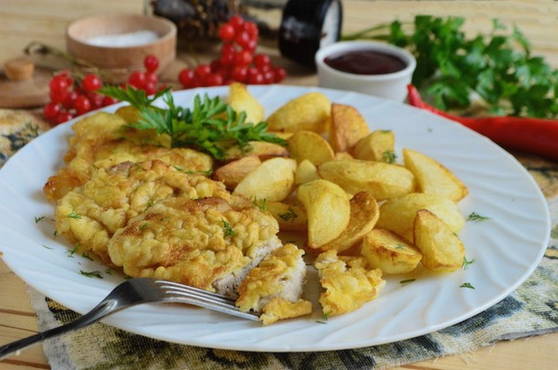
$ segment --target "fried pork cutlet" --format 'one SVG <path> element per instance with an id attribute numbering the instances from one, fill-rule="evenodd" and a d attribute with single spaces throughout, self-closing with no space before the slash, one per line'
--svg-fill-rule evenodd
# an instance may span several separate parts
<path id="1" fill-rule="evenodd" d="M 275 219 L 252 205 L 248 207 L 238 206 L 233 199 L 229 202 L 221 198 L 210 198 L 192 200 L 174 198 L 158 203 L 144 213 L 130 220 L 127 226 L 117 231 L 110 241 L 108 248 L 110 257 L 115 266 L 122 266 L 126 274 L 133 277 L 150 277 L 174 281 L 203 289 L 225 293 L 216 287 L 216 282 L 231 275 L 239 275 L 253 260 L 263 257 L 261 251 L 267 251 L 281 245 L 277 237 L 278 225 Z"/>
<path id="2" fill-rule="evenodd" d="M 337 256 L 336 250 L 330 250 L 319 255 L 315 262 L 315 266 L 318 270 L 320 278 L 320 283 L 325 292 L 321 293 L 319 301 L 326 316 L 333 316 L 342 314 L 353 311 L 357 309 L 367 302 L 373 300 L 378 294 L 385 281 L 381 278 L 382 274 L 380 269 L 370 269 L 366 268 L 366 262 L 363 258 L 359 257 Z"/>
<path id="3" fill-rule="evenodd" d="M 310 302 L 299 298 L 301 297 L 306 269 L 305 263 L 302 258 L 304 251 L 291 244 L 286 245 L 274 251 L 261 262 L 258 266 L 251 270 L 241 284 L 239 290 L 239 297 L 236 302 L 237 306 L 244 312 L 252 310 L 263 313 L 260 318 L 265 326 L 281 319 L 291 318 L 312 313 L 312 306 Z"/>
<path id="4" fill-rule="evenodd" d="M 72 128 L 76 134 L 69 139 L 69 149 L 64 158 L 66 166 L 49 178 L 43 189 L 46 196 L 50 201 L 55 201 L 61 198 L 72 189 L 85 183 L 97 168 L 107 168 L 126 161 L 139 162 L 151 159 L 157 159 L 187 171 L 207 171 L 212 169 L 212 160 L 209 156 L 191 149 L 181 148 L 167 148 L 145 143 L 139 144 L 141 136 L 136 130 L 125 128 L 126 122 L 119 116 L 103 112 L 99 112 L 76 123 Z"/>
<path id="5" fill-rule="evenodd" d="M 93 252 L 104 262 L 110 264 L 107 249 L 108 241 L 116 231 L 126 225 L 129 219 L 138 215 L 162 200 L 173 198 L 194 199 L 208 197 L 220 197 L 228 200 L 230 196 L 222 183 L 211 180 L 203 176 L 186 174 L 159 160 L 153 160 L 140 163 L 124 162 L 107 169 L 102 168 L 93 172 L 91 179 L 69 192 L 57 202 L 55 215 L 57 231 L 78 247 L 81 253 Z"/>

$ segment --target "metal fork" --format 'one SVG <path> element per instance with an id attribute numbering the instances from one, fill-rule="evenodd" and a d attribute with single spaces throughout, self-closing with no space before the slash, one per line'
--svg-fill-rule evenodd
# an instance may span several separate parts
<path id="1" fill-rule="evenodd" d="M 242 312 L 235 306 L 234 300 L 228 297 L 193 287 L 168 281 L 145 278 L 135 278 L 123 282 L 111 291 L 108 296 L 90 311 L 74 321 L 65 325 L 45 331 L 23 339 L 4 345 L 0 347 L 0 360 L 12 353 L 44 340 L 90 325 L 109 315 L 132 306 L 147 303 L 185 303 L 205 308 L 238 317 L 255 321 L 259 320 L 258 314 Z"/>

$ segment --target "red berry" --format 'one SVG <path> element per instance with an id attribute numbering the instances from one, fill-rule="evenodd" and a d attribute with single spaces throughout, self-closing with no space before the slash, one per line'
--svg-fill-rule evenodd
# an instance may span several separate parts
<path id="1" fill-rule="evenodd" d="M 274 82 L 279 83 L 277 82 L 281 82 L 285 78 L 287 74 L 285 69 L 280 67 L 276 67 L 272 70 L 274 71 L 275 78 Z"/>
<path id="2" fill-rule="evenodd" d="M 239 32 L 235 37 L 235 41 L 240 47 L 245 48 L 247 49 L 250 45 L 250 43 L 252 40 L 247 32 Z"/>
<path id="3" fill-rule="evenodd" d="M 213 73 L 206 75 L 203 80 L 204 80 L 204 84 L 207 86 L 219 86 L 223 84 L 223 78 L 221 75 Z"/>
<path id="4" fill-rule="evenodd" d="M 234 38 L 235 34 L 235 28 L 230 24 L 223 24 L 219 29 L 219 38 L 224 41 L 230 41 Z"/>
<path id="5" fill-rule="evenodd" d="M 255 40 L 250 40 L 250 41 L 245 49 L 253 53 L 256 50 L 257 46 L 257 41 Z"/>
<path id="6" fill-rule="evenodd" d="M 66 76 L 64 75 L 59 75 L 55 76 L 50 80 L 49 85 L 50 92 L 58 93 L 61 92 L 66 92 L 70 86 L 70 84 Z"/>
<path id="7" fill-rule="evenodd" d="M 179 80 L 183 87 L 188 88 L 193 86 L 194 77 L 194 73 L 192 70 L 184 68 L 179 74 Z"/>
<path id="8" fill-rule="evenodd" d="M 269 66 L 271 62 L 269 56 L 268 56 L 264 54 L 258 54 L 254 56 L 254 63 L 258 69 L 262 70 L 265 66 Z"/>
<path id="9" fill-rule="evenodd" d="M 44 106 L 43 110 L 43 114 L 46 119 L 50 121 L 53 121 L 57 115 L 58 115 L 62 108 L 60 104 L 51 102 Z"/>
<path id="10" fill-rule="evenodd" d="M 241 30 L 244 23 L 244 19 L 241 17 L 237 15 L 233 16 L 229 19 L 229 24 L 233 26 L 236 31 Z"/>
<path id="11" fill-rule="evenodd" d="M 234 81 L 243 82 L 245 82 L 247 76 L 247 72 L 248 70 L 246 67 L 242 66 L 235 66 L 232 71 L 231 76 Z"/>
<path id="12" fill-rule="evenodd" d="M 144 66 L 148 72 L 155 72 L 159 66 L 159 60 L 156 56 L 152 55 L 147 55 L 144 59 Z"/>
<path id="13" fill-rule="evenodd" d="M 79 95 L 76 99 L 74 103 L 74 107 L 76 111 L 77 115 L 81 115 L 90 111 L 91 109 L 91 102 L 87 97 L 83 95 Z"/>
<path id="14" fill-rule="evenodd" d="M 91 104 L 91 108 L 92 110 L 95 109 L 102 107 L 102 103 L 104 98 L 104 96 L 100 94 L 92 92 L 88 92 L 86 95 L 86 96 L 89 100 Z"/>
<path id="15" fill-rule="evenodd" d="M 211 69 L 209 65 L 204 64 L 200 64 L 202 65 L 199 65 L 195 68 L 194 73 L 196 77 L 201 78 L 211 73 Z"/>
<path id="16" fill-rule="evenodd" d="M 59 124 L 70 120 L 74 117 L 73 116 L 71 113 L 64 111 L 62 111 L 55 117 L 54 122 L 55 124 Z"/>
<path id="17" fill-rule="evenodd" d="M 158 82 L 158 78 L 156 74 L 157 73 L 152 72 L 149 72 L 145 73 L 145 83 L 152 83 L 157 84 Z"/>
<path id="18" fill-rule="evenodd" d="M 146 77 L 144 72 L 138 71 L 134 71 L 129 75 L 128 79 L 128 83 L 138 89 L 143 89 L 144 86 L 146 81 Z"/>
<path id="19" fill-rule="evenodd" d="M 223 65 L 229 65 L 234 63 L 236 53 L 234 49 L 234 45 L 230 44 L 227 43 L 222 45 L 221 52 L 220 63 Z"/>
<path id="20" fill-rule="evenodd" d="M 68 91 L 66 90 L 62 90 L 60 91 L 51 91 L 50 90 L 49 95 L 51 102 L 58 103 L 63 103 L 66 98 L 68 94 Z"/>
<path id="21" fill-rule="evenodd" d="M 262 84 L 263 82 L 263 76 L 256 68 L 252 67 L 248 69 L 247 78 L 247 83 L 252 84 Z"/>
<path id="22" fill-rule="evenodd" d="M 219 60 L 213 60 L 210 64 L 210 69 L 212 73 L 218 73 L 221 68 L 221 64 Z"/>
<path id="23" fill-rule="evenodd" d="M 76 99 L 78 95 L 78 93 L 74 90 L 70 90 L 66 95 L 62 104 L 65 108 L 69 109 L 73 107 L 74 102 Z"/>
<path id="24" fill-rule="evenodd" d="M 256 24 L 252 22 L 245 22 L 243 26 L 244 31 L 245 31 L 250 35 L 252 39 L 256 39 L 258 36 L 259 32 L 258 28 Z"/>
<path id="25" fill-rule="evenodd" d="M 88 74 L 86 75 L 85 75 L 82 81 L 82 86 L 85 91 L 92 92 L 96 91 L 102 87 L 102 82 L 99 76 L 95 74 Z"/>
<path id="26" fill-rule="evenodd" d="M 236 55 L 235 60 L 235 64 L 238 66 L 245 66 L 249 65 L 252 61 L 252 56 L 250 52 L 246 50 L 242 50 Z"/>
<path id="27" fill-rule="evenodd" d="M 118 103 L 118 100 L 114 98 L 109 96 L 105 96 L 102 101 L 102 107 L 107 106 Z"/>
<path id="28" fill-rule="evenodd" d="M 152 95 L 156 93 L 157 91 L 157 84 L 155 83 L 149 82 L 145 84 L 144 89 L 147 95 Z"/>
<path id="29" fill-rule="evenodd" d="M 262 73 L 264 81 L 265 84 L 269 84 L 274 83 L 275 78 L 275 74 L 273 70 L 270 69 Z"/>

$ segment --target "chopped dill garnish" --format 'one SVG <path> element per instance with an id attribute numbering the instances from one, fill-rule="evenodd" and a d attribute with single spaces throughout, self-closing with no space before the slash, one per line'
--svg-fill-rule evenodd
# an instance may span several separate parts
<path id="1" fill-rule="evenodd" d="M 224 236 L 227 237 L 232 237 L 236 235 L 236 233 L 228 222 L 224 220 L 222 220 L 223 224 Z"/>
<path id="2" fill-rule="evenodd" d="M 470 260 L 467 260 L 467 259 L 466 255 L 463 260 L 462 266 L 463 270 L 465 270 L 467 269 L 469 265 L 473 264 L 475 261 L 474 259 Z"/>
<path id="3" fill-rule="evenodd" d="M 83 255 L 82 253 L 82 257 L 83 257 L 89 260 L 93 261 L 93 258 L 88 255 L 89 254 L 84 253 Z"/>
<path id="4" fill-rule="evenodd" d="M 285 221 L 291 221 L 297 218 L 298 216 L 294 210 L 290 207 L 289 207 L 287 212 L 282 214 L 279 214 L 279 217 Z"/>
<path id="5" fill-rule="evenodd" d="M 416 279 L 412 278 L 414 279 L 410 279 L 402 280 L 401 279 L 400 284 L 405 284 L 410 283 L 416 281 Z"/>
<path id="6" fill-rule="evenodd" d="M 77 213 L 73 211 L 66 216 L 66 217 L 76 219 L 81 219 L 81 215 L 77 214 Z"/>
<path id="7" fill-rule="evenodd" d="M 92 278 L 94 277 L 99 279 L 103 279 L 103 277 L 100 271 L 94 270 L 96 271 L 85 272 L 87 271 L 80 270 L 80 274 L 81 274 L 87 277 Z"/>
<path id="8" fill-rule="evenodd" d="M 148 226 L 148 225 L 147 221 L 145 224 L 144 222 L 141 226 L 140 224 L 139 230 L 141 231 L 144 231 Z"/>
<path id="9" fill-rule="evenodd" d="M 253 200 L 253 204 L 257 207 L 263 212 L 267 211 L 268 208 L 267 203 L 267 199 L 263 198 L 264 199 L 258 199 L 254 197 Z"/>
<path id="10" fill-rule="evenodd" d="M 45 216 L 41 216 L 39 217 L 34 217 L 34 221 L 36 224 L 42 221 L 46 218 Z"/>
<path id="11" fill-rule="evenodd" d="M 491 219 L 488 217 L 482 216 L 475 212 L 471 212 L 473 213 L 470 213 L 466 220 L 467 221 L 476 222 L 480 222 L 485 221 Z"/>
<path id="12" fill-rule="evenodd" d="M 322 324 L 327 324 L 327 322 L 322 320 L 317 320 L 314 322 Z"/>
<path id="13" fill-rule="evenodd" d="M 382 158 L 384 162 L 392 164 L 393 163 L 395 163 L 397 156 L 393 151 L 384 151 L 382 155 Z"/>
<path id="14" fill-rule="evenodd" d="M 67 251 L 67 257 L 73 258 L 75 253 L 77 252 L 78 248 L 79 247 L 75 247 L 71 250 Z"/>
<path id="15" fill-rule="evenodd" d="M 475 287 L 471 284 L 468 282 L 466 282 L 462 284 L 461 283 L 460 288 L 464 288 L 475 289 Z"/>
<path id="16" fill-rule="evenodd" d="M 187 170 L 179 166 L 175 165 L 173 167 L 180 172 L 187 174 L 193 175 L 197 175 L 210 176 L 213 172 L 212 168 L 206 171 L 201 171 Z"/>
<path id="17" fill-rule="evenodd" d="M 43 244 L 44 245 L 40 245 L 44 248 L 47 249 L 53 249 L 53 248 Z"/>

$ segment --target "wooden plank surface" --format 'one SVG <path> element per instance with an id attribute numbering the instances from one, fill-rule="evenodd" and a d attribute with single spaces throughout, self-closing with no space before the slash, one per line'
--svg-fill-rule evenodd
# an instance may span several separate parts
<path id="1" fill-rule="evenodd" d="M 515 23 L 521 28 L 532 42 L 536 53 L 546 56 L 554 65 L 558 66 L 558 2 L 549 0 L 504 1 L 353 1 L 343 1 L 345 8 L 345 31 L 352 31 L 398 18 L 404 21 L 411 19 L 414 14 L 458 15 L 467 17 L 467 31 L 472 32 L 486 31 L 489 27 L 491 18 L 496 17 L 509 24 Z M 32 40 L 42 41 L 60 48 L 64 47 L 64 29 L 70 21 L 82 16 L 109 12 L 142 12 L 144 0 L 48 0 L 0 0 L 0 62 L 19 55 L 23 47 Z M 503 342 L 474 352 L 406 365 L 397 369 L 492 369 L 496 370 L 533 369 L 548 370 L 556 368 L 558 337 L 557 333 L 509 342 Z M 30 335 L 37 330 L 36 316 L 30 305 L 25 284 L 0 261 L 0 345 Z M 0 370 L 49 369 L 47 360 L 42 352 L 42 347 L 37 346 L 22 352 L 20 356 L 0 361 Z M 316 83 L 316 76 L 297 72 L 290 76 L 286 83 L 301 85 L 312 85 Z M 272 24 L 277 24 L 279 12 L 258 13 Z"/>

